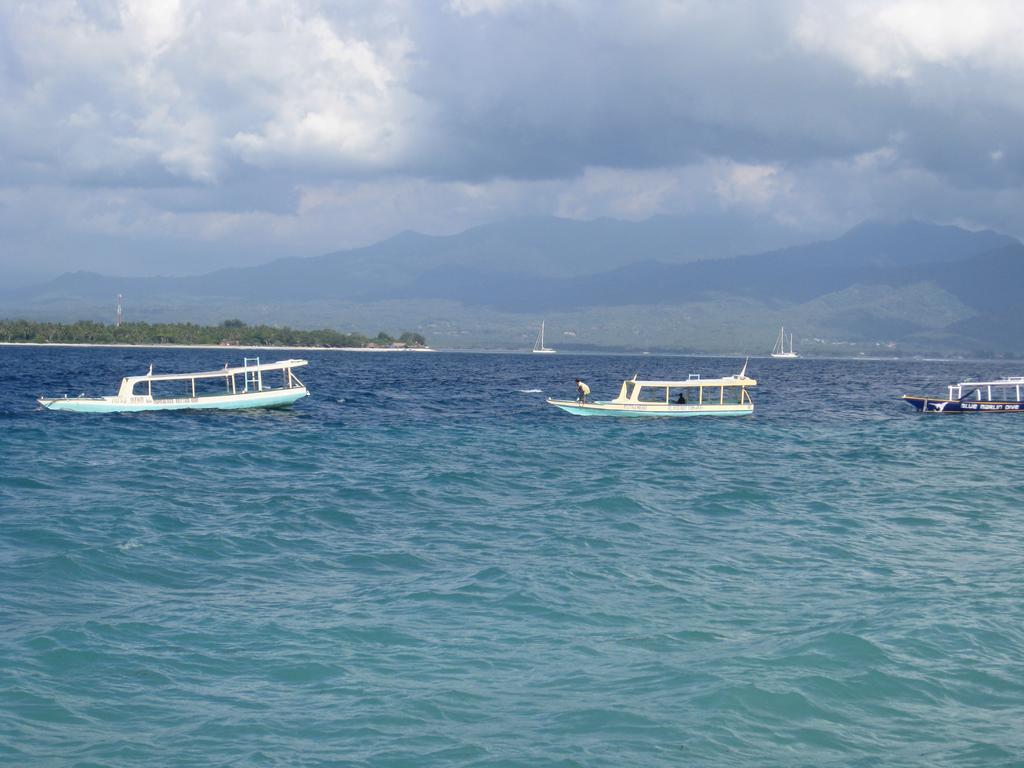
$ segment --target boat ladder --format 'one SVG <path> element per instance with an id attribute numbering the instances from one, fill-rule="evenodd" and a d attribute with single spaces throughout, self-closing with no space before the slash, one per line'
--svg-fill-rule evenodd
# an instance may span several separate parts
<path id="1" fill-rule="evenodd" d="M 261 372 L 259 369 L 259 356 L 252 358 L 244 358 L 244 392 L 250 392 L 250 384 L 253 391 L 262 391 L 262 381 Z M 256 367 L 249 371 L 251 365 Z"/>

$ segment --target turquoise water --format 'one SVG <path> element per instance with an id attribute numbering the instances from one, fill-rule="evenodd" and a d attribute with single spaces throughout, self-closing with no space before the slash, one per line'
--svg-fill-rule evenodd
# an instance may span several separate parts
<path id="1" fill-rule="evenodd" d="M 744 419 L 625 420 L 575 418 L 544 405 L 545 396 L 570 396 L 578 374 L 603 398 L 636 370 L 651 378 L 736 373 L 742 361 L 659 357 L 308 353 L 310 398 L 283 412 L 82 415 L 36 411 L 38 394 L 109 394 L 129 372 L 220 368 L 233 351 L 0 348 L 4 395 L 0 413 L 0 765 L 673 766 L 1024 765 L 1024 517 L 1020 453 L 1024 416 L 920 416 L 894 398 L 905 392 L 937 392 L 961 377 L 1022 374 L 1007 364 L 750 360 L 757 413 Z"/>

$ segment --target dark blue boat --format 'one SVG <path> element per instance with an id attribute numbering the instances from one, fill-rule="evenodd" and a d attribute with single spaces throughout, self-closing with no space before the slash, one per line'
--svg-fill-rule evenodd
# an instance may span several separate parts
<path id="1" fill-rule="evenodd" d="M 988 381 L 962 382 L 948 387 L 948 396 L 929 396 L 903 395 L 902 399 L 918 411 L 925 413 L 1003 413 L 1024 411 L 1024 402 L 1021 398 L 1024 377 L 1011 377 L 1003 379 Z"/>

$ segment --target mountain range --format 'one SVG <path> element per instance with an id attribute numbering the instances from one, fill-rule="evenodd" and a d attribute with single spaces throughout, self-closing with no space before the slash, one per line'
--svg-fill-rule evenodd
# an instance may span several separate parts
<path id="1" fill-rule="evenodd" d="M 121 292 L 135 318 L 216 321 L 232 315 L 251 321 L 375 330 L 384 322 L 394 330 L 421 331 L 438 347 L 521 346 L 529 343 L 541 318 L 547 318 L 550 341 L 556 346 L 584 348 L 660 349 L 694 352 L 761 351 L 783 322 L 796 332 L 798 351 L 823 353 L 1018 354 L 1024 351 L 1024 327 L 1016 315 L 1016 286 L 1024 274 L 1024 244 L 1004 234 L 922 222 L 864 222 L 837 238 L 740 255 L 726 251 L 737 243 L 711 227 L 699 233 L 690 221 L 660 217 L 637 223 L 604 219 L 586 222 L 537 217 L 497 222 L 445 237 L 406 232 L 371 246 L 314 257 L 281 259 L 253 267 L 221 270 L 190 277 L 120 278 L 82 272 L 65 274 L 48 282 L 9 291 L 0 300 L 2 314 L 54 319 L 109 317 L 113 297 Z"/>

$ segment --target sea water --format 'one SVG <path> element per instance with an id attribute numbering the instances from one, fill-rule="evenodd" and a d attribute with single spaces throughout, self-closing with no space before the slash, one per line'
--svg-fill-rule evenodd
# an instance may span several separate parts
<path id="1" fill-rule="evenodd" d="M 7 348 L 0 357 L 0 765 L 674 766 L 1024 765 L 1024 497 L 1021 468 L 1022 415 L 921 416 L 896 399 L 903 393 L 941 394 L 955 380 L 1023 373 L 1011 364 L 751 359 L 756 414 L 736 419 L 581 419 L 545 405 L 546 396 L 572 397 L 577 375 L 600 397 L 614 397 L 623 378 L 736 374 L 742 360 L 643 356 L 302 353 L 311 365 L 299 371 L 312 395 L 286 411 L 87 415 L 37 410 L 38 394 L 113 394 L 123 374 L 211 369 L 240 362 L 240 350 Z"/>

